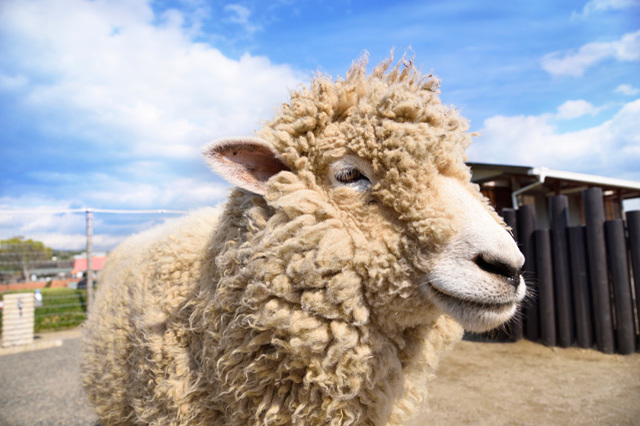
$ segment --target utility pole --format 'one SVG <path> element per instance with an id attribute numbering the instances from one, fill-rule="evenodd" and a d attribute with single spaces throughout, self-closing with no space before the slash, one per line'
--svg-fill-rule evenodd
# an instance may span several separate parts
<path id="1" fill-rule="evenodd" d="M 87 315 L 91 313 L 93 298 L 93 285 L 92 262 L 92 256 L 93 246 L 92 242 L 93 232 L 93 213 L 91 209 L 86 209 L 86 244 L 87 268 L 86 275 L 87 297 Z"/>

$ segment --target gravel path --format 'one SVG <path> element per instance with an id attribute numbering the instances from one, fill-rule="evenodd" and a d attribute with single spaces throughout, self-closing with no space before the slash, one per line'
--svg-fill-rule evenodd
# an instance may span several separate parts
<path id="1" fill-rule="evenodd" d="M 435 379 L 430 385 L 428 409 L 419 426 L 482 425 L 563 425 L 568 424 L 591 425 L 639 425 L 640 418 L 640 353 L 626 356 L 603 354 L 594 350 L 549 348 L 524 340 L 514 344 L 498 344 L 462 342 L 443 359 Z M 79 330 L 43 335 L 39 340 L 45 344 L 47 339 L 63 340 L 63 346 L 0 356 L 0 426 L 9 425 L 93 425 L 96 419 L 86 403 L 80 387 L 79 373 L 80 345 Z"/>
<path id="2" fill-rule="evenodd" d="M 22 426 L 43 425 L 93 425 L 96 419 L 86 402 L 79 383 L 80 338 L 76 335 L 67 336 L 63 334 L 57 336 L 63 339 L 63 346 L 53 348 L 0 356 L 0 425 Z"/>

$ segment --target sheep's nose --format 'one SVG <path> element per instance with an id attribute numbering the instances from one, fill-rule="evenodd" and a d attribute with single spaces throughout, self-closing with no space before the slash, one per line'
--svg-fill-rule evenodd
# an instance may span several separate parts
<path id="1" fill-rule="evenodd" d="M 501 259 L 485 254 L 480 254 L 473 260 L 479 268 L 486 272 L 501 276 L 506 279 L 508 283 L 517 288 L 520 282 L 521 266 L 515 266 Z"/>

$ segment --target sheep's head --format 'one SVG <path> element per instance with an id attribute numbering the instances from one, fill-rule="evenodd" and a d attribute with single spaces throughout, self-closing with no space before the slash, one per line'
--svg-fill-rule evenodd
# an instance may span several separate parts
<path id="1" fill-rule="evenodd" d="M 433 320 L 433 306 L 456 319 L 467 329 L 477 331 L 493 328 L 511 318 L 525 293 L 525 284 L 519 273 L 524 259 L 501 220 L 471 182 L 464 151 L 470 142 L 467 124 L 454 109 L 441 105 L 438 95 L 438 81 L 430 76 L 423 78 L 410 62 L 402 61 L 393 68 L 387 59 L 367 77 L 365 59 L 354 65 L 344 80 L 333 82 L 327 77 L 317 76 L 310 88 L 292 93 L 291 100 L 257 138 L 226 139 L 212 143 L 204 152 L 213 169 L 231 182 L 254 194 L 262 195 L 277 211 L 281 197 L 288 196 L 292 188 L 302 188 L 324 203 L 323 214 L 340 219 L 353 248 L 341 253 L 351 256 L 355 270 L 361 278 L 362 295 L 376 321 L 406 327 Z"/>

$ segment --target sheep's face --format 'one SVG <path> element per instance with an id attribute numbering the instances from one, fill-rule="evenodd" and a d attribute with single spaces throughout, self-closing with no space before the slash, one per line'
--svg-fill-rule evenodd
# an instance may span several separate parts
<path id="1" fill-rule="evenodd" d="M 332 83 L 325 79 L 316 80 L 312 90 L 293 94 L 291 103 L 263 133 L 264 140 L 254 138 L 229 139 L 212 143 L 204 153 L 214 169 L 231 182 L 261 196 L 270 191 L 270 200 L 278 199 L 282 188 L 270 189 L 267 180 L 279 172 L 290 172 L 328 206 L 322 209 L 339 217 L 347 232 L 342 235 L 351 240 L 354 270 L 361 276 L 362 293 L 374 320 L 387 325 L 406 327 L 433 320 L 434 305 L 470 330 L 479 331 L 492 328 L 509 319 L 524 296 L 525 288 L 520 272 L 524 259 L 502 222 L 470 181 L 470 173 L 464 162 L 464 150 L 469 142 L 466 124 L 454 110 L 441 106 L 431 79 L 423 82 L 410 73 L 399 74 L 398 67 L 384 77 L 384 69 L 367 78 L 352 71 L 347 81 Z"/>
<path id="2" fill-rule="evenodd" d="M 384 313 L 382 321 L 406 321 L 405 327 L 428 317 L 423 314 L 431 303 L 455 318 L 469 330 L 480 331 L 492 328 L 510 319 L 524 295 L 526 287 L 520 273 L 524 258 L 499 218 L 483 198 L 476 186 L 471 184 L 468 172 L 462 161 L 439 171 L 437 155 L 424 155 L 419 135 L 428 134 L 428 130 L 419 126 L 394 123 L 396 129 L 402 129 L 400 138 L 391 135 L 382 141 L 353 137 L 353 127 L 347 121 L 341 134 L 350 132 L 353 138 L 343 146 L 335 140 L 319 144 L 322 159 L 315 164 L 322 171 L 323 185 L 332 203 L 338 206 L 353 227 L 364 234 L 366 243 L 363 250 L 377 257 L 371 263 L 388 256 L 395 260 L 395 269 L 371 272 L 373 268 L 367 268 L 369 285 L 365 290 L 369 303 L 379 305 L 375 312 Z M 348 153 L 336 159 L 335 155 L 346 147 Z M 370 283 L 374 280 L 382 280 L 386 283 Z M 390 293 L 398 296 L 390 299 Z"/>

